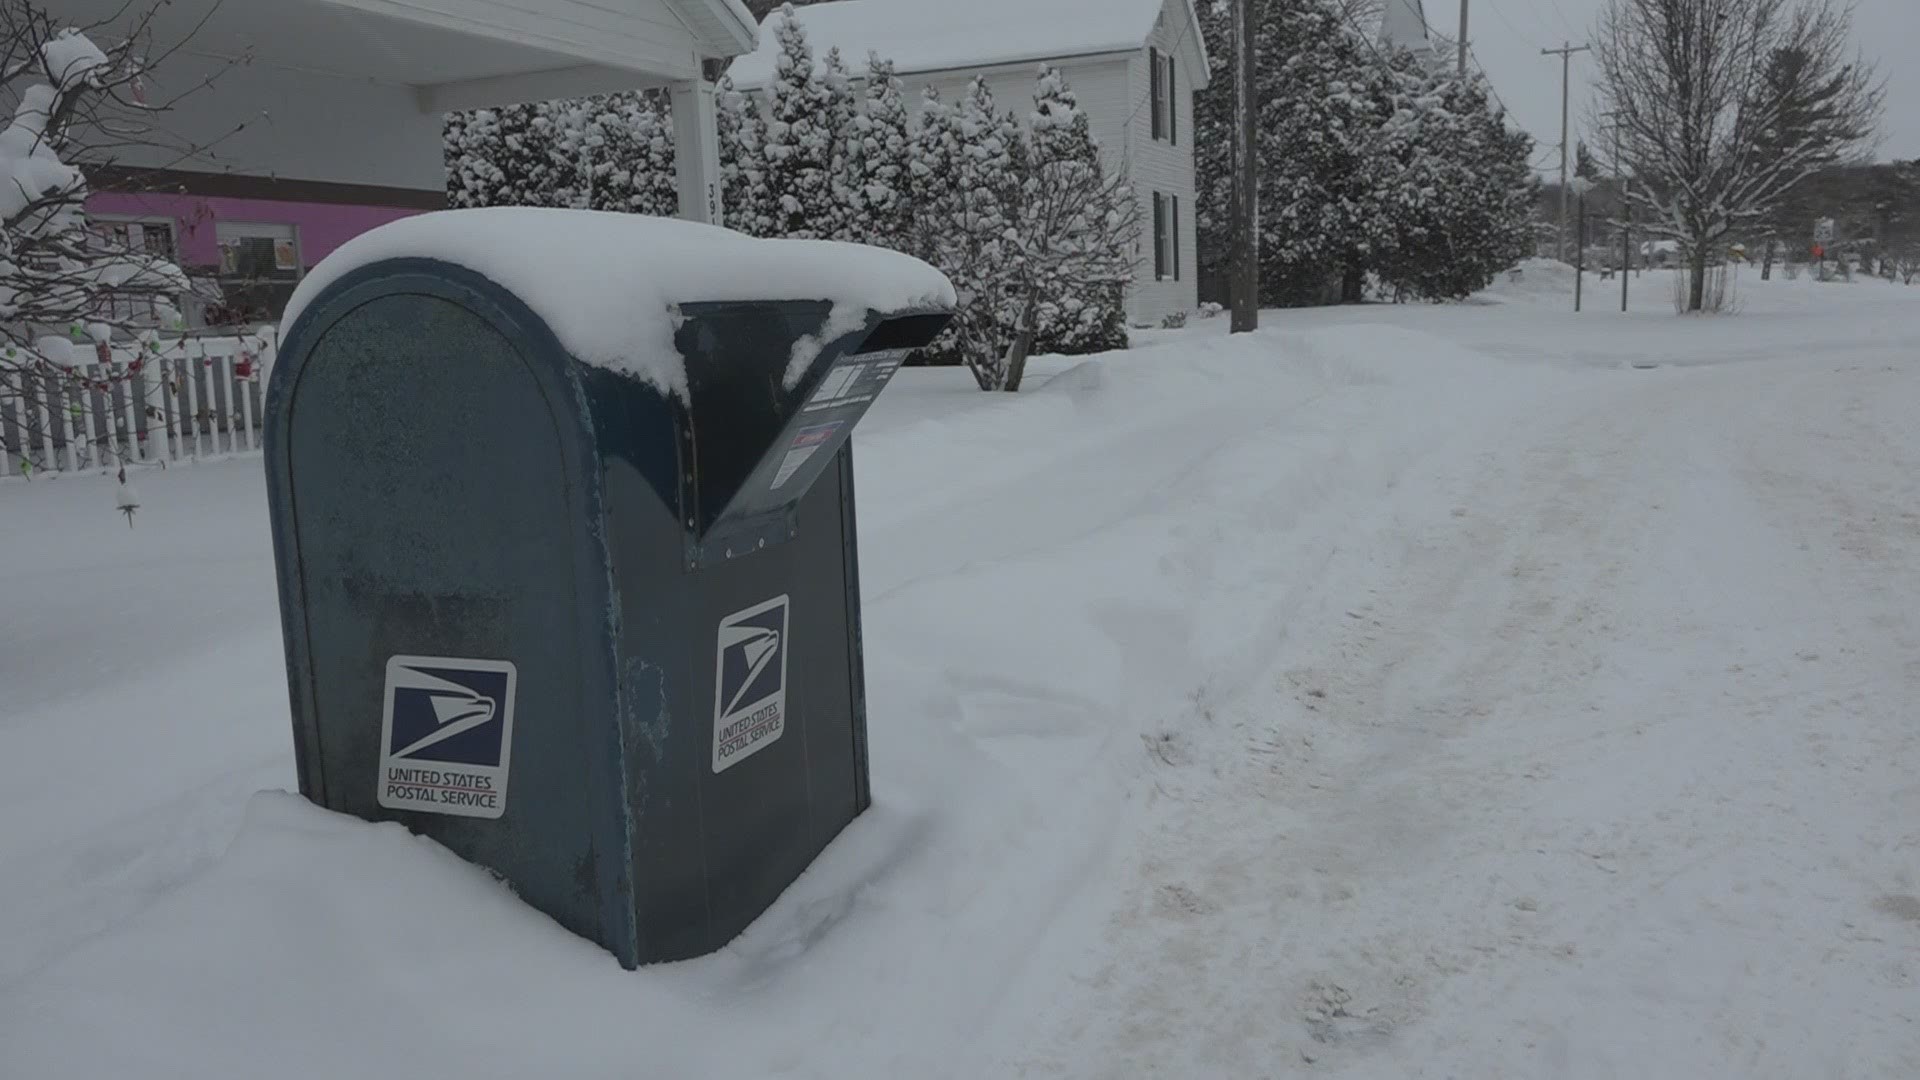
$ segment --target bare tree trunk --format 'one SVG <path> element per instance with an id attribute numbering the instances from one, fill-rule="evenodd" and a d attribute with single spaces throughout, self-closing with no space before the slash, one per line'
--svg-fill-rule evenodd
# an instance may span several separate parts
<path id="1" fill-rule="evenodd" d="M 1775 257 L 1775 251 L 1776 243 L 1773 237 L 1769 236 L 1764 240 L 1765 248 L 1763 258 L 1762 281 L 1770 281 Z"/>
<path id="2" fill-rule="evenodd" d="M 1363 302 L 1365 294 L 1365 272 L 1356 268 L 1349 268 L 1344 272 L 1341 287 L 1341 303 L 1346 304 L 1357 304 Z"/>
<path id="3" fill-rule="evenodd" d="M 1009 392 L 1017 392 L 1021 389 L 1025 368 L 1036 334 L 1036 325 L 1038 290 L 1030 287 L 1021 318 L 1020 327 L 1009 350 L 1007 358 L 1007 380 L 1003 389 Z"/>
<path id="4" fill-rule="evenodd" d="M 1689 269 L 1690 275 L 1689 312 L 1701 312 L 1704 307 L 1707 266 L 1707 252 L 1705 244 L 1697 244 L 1690 257 Z"/>

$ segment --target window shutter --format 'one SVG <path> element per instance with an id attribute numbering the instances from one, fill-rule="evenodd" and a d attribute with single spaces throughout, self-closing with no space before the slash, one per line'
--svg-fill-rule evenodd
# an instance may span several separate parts
<path id="1" fill-rule="evenodd" d="M 1169 196 L 1170 208 L 1170 221 L 1171 277 L 1176 281 L 1181 281 L 1181 259 L 1180 206 L 1177 195 Z"/>
<path id="2" fill-rule="evenodd" d="M 1152 138 L 1158 140 L 1163 138 L 1163 114 L 1162 110 L 1163 92 L 1161 55 L 1158 50 L 1149 48 L 1150 60 L 1151 84 Z"/>
<path id="3" fill-rule="evenodd" d="M 1153 196 L 1155 271 L 1157 280 L 1164 280 L 1167 276 L 1166 211 L 1165 196 L 1156 191 Z"/>
<path id="4" fill-rule="evenodd" d="M 1166 57 L 1166 75 L 1164 81 L 1165 90 L 1164 95 L 1167 102 L 1167 119 L 1166 124 L 1169 143 L 1178 144 L 1177 131 L 1179 98 L 1175 73 L 1175 56 L 1169 53 Z"/>

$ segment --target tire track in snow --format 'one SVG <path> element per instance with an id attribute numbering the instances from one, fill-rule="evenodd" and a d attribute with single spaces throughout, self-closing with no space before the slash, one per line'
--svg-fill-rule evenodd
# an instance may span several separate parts
<path id="1" fill-rule="evenodd" d="M 1795 611 L 1820 611 L 1819 581 L 1764 595 L 1806 569 L 1775 541 L 1779 509 L 1740 484 L 1738 447 L 1765 446 L 1772 413 L 1803 404 L 1793 382 L 1737 371 L 1619 384 L 1572 409 L 1532 418 L 1452 478 L 1465 513 L 1404 517 L 1417 527 L 1397 557 L 1399 573 L 1375 582 L 1376 607 L 1356 609 L 1318 661 L 1281 666 L 1273 696 L 1207 736 L 1209 772 L 1187 769 L 1142 863 L 1142 883 L 1107 931 L 1116 960 L 1089 978 L 1113 1022 L 1088 1024 L 1035 1061 L 1062 1075 L 1243 1076 L 1350 1070 L 1353 1075 L 1453 1075 L 1699 1075 L 1737 1060 L 1744 1076 L 1804 1076 L 1752 1015 L 1771 1007 L 1764 992 L 1717 1011 L 1678 995 L 1639 1023 L 1674 1035 L 1694 1020 L 1715 1027 L 1704 1055 L 1662 1074 L 1645 1054 L 1594 1043 L 1604 1023 L 1578 1024 L 1585 1010 L 1633 1023 L 1619 980 L 1648 978 L 1663 948 L 1717 955 L 1693 942 L 1782 930 L 1782 912 L 1839 901 L 1777 880 L 1773 906 L 1705 895 L 1726 872 L 1753 872 L 1757 858 L 1816 859 L 1846 838 L 1802 822 L 1789 777 L 1803 726 L 1778 692 L 1753 692 L 1726 659 L 1765 650 L 1796 699 L 1839 708 L 1827 686 L 1809 686 L 1773 631 Z M 1861 933 L 1835 941 L 1850 963 L 1824 974 L 1834 985 L 1913 985 L 1911 964 L 1862 976 Z M 1852 1019 L 1884 1061 L 1890 1077 L 1914 1060 L 1881 1014 Z M 1912 734 L 1889 741 L 1857 702 L 1848 739 L 1911 762 Z M 1855 912 L 1898 907 L 1897 875 L 1850 901 Z M 1823 1041 L 1802 1024 L 1787 1053 L 1817 1053 Z M 1758 821 L 1797 836 L 1800 847 L 1744 832 Z M 1462 996 L 1498 1023 L 1462 1026 Z M 1883 768 L 1868 788 L 1897 794 L 1903 781 Z M 1262 760 L 1242 761 L 1231 750 L 1249 732 Z M 1910 660 L 1884 675 L 1918 689 Z M 1859 803 L 1845 788 L 1827 788 L 1828 800 Z M 1663 944 L 1620 948 L 1622 934 Z"/>

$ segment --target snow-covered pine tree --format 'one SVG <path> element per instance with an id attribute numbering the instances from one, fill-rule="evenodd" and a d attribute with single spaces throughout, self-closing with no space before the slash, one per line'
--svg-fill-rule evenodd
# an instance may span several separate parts
<path id="1" fill-rule="evenodd" d="M 678 212 L 678 195 L 671 118 L 663 95 L 643 92 L 626 92 L 593 99 L 578 141 L 584 160 L 580 173 L 591 181 L 584 205 L 592 209 L 670 216 Z"/>
<path id="2" fill-rule="evenodd" d="M 1014 288 L 1023 271 L 1020 249 L 1008 239 L 1014 227 L 1026 156 L 1023 136 L 1012 114 L 999 114 L 989 85 L 984 77 L 975 77 L 952 116 L 959 142 L 947 205 L 937 210 L 916 205 L 916 213 L 932 216 L 938 233 L 933 247 L 934 265 L 946 272 L 965 296 L 950 332 L 961 361 L 969 367 L 983 390 L 1005 387 L 1009 371 L 1007 349 L 1022 320 L 1023 305 Z"/>
<path id="3" fill-rule="evenodd" d="M 514 105 L 450 115 L 443 129 L 450 203 L 455 206 L 563 206 L 573 186 L 556 144 L 565 127 L 553 118 L 559 107 L 552 103 Z"/>
<path id="4" fill-rule="evenodd" d="M 718 87 L 717 119 L 724 188 L 724 213 L 727 226 L 741 232 L 762 237 L 774 235 L 774 217 L 767 184 L 764 152 L 767 132 L 766 118 L 753 101 L 736 89 L 730 77 L 723 76 Z"/>
<path id="5" fill-rule="evenodd" d="M 955 108 L 942 99 L 936 87 L 925 87 L 921 108 L 908 149 L 908 191 L 912 209 L 909 251 L 931 262 L 935 260 L 945 219 L 960 213 L 958 179 L 964 141 Z"/>
<path id="6" fill-rule="evenodd" d="M 1107 179 L 1087 116 L 1060 70 L 1044 64 L 1037 73 L 1033 110 L 1027 122 L 1027 178 L 1019 202 L 1018 235 L 1030 273 L 1027 284 L 1033 291 L 1032 339 L 1024 344 L 1033 352 L 1075 355 L 1122 348 L 1127 344 L 1124 298 L 1130 280 L 1139 213 L 1137 199 L 1122 178 Z"/>
<path id="7" fill-rule="evenodd" d="M 968 142 L 957 107 L 944 101 L 935 87 L 927 85 L 909 149 L 909 188 L 911 204 L 910 252 L 947 273 L 958 293 L 960 313 L 946 331 L 916 358 L 931 365 L 965 363 L 966 313 L 972 310 L 977 291 L 959 238 L 967 201 L 963 184 Z"/>
<path id="8" fill-rule="evenodd" d="M 626 92 L 451 114 L 446 121 L 444 135 L 450 205 L 458 207 L 505 205 L 571 207 L 666 215 L 678 211 L 670 117 L 663 97 L 652 93 Z"/>
<path id="9" fill-rule="evenodd" d="M 1377 246 L 1389 232 L 1382 217 L 1382 152 L 1381 132 L 1392 113 L 1395 79 L 1334 0 L 1299 0 L 1254 6 L 1257 63 L 1255 82 L 1261 180 L 1260 249 L 1262 302 L 1273 304 L 1325 303 L 1344 297 L 1356 300 Z M 1199 174 L 1199 227 L 1203 282 L 1223 283 L 1231 229 L 1228 178 L 1233 78 L 1229 66 L 1230 23 L 1225 7 L 1205 3 L 1198 8 L 1209 42 L 1214 74 L 1210 88 L 1196 96 L 1195 144 Z"/>
<path id="10" fill-rule="evenodd" d="M 856 124 L 860 111 L 860 101 L 854 89 L 851 75 L 838 48 L 829 48 L 823 62 L 821 76 L 826 92 L 826 123 L 829 139 L 829 189 L 832 196 L 833 214 L 823 230 L 831 240 L 857 240 L 862 230 L 858 220 L 860 196 L 857 183 L 861 170 L 859 156 L 864 148 Z"/>
<path id="11" fill-rule="evenodd" d="M 1384 130 L 1382 219 L 1389 231 L 1375 251 L 1373 270 L 1397 295 L 1428 300 L 1464 299 L 1485 287 L 1526 252 L 1530 235 L 1529 211 L 1537 184 L 1530 167 L 1531 137 L 1508 129 L 1502 116 L 1492 109 L 1483 79 L 1403 67 L 1403 83 L 1395 111 Z"/>
<path id="12" fill-rule="evenodd" d="M 816 67 L 805 31 L 789 3 L 774 22 L 781 53 L 774 76 L 767 89 L 770 113 L 765 149 L 766 182 L 773 205 L 774 236 L 812 239 L 833 238 L 840 224 L 832 183 L 834 93 Z"/>
<path id="13" fill-rule="evenodd" d="M 600 140 L 590 130 L 593 113 L 597 110 L 597 99 L 585 98 L 542 102 L 536 108 L 536 124 L 544 126 L 548 134 L 546 145 L 547 162 L 543 180 L 538 183 L 537 197 L 539 205 L 578 209 L 588 208 L 597 193 L 591 168 L 600 151 Z"/>
<path id="14" fill-rule="evenodd" d="M 449 207 L 459 208 L 495 205 L 506 182 L 505 175 L 497 161 L 504 145 L 500 113 L 493 108 L 449 114 L 443 128 L 443 145 Z"/>
<path id="15" fill-rule="evenodd" d="M 848 138 L 858 146 L 844 157 L 849 169 L 843 184 L 850 193 L 851 222 L 849 239 L 898 250 L 909 250 L 912 209 L 909 175 L 911 134 L 901 86 L 892 62 L 870 53 L 865 88 L 865 107 L 852 117 Z"/>

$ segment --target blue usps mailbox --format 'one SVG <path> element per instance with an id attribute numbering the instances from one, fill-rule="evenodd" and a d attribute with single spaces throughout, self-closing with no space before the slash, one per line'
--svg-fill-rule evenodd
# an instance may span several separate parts
<path id="1" fill-rule="evenodd" d="M 396 820 L 504 876 L 525 900 L 633 966 L 700 955 L 725 944 L 757 916 L 869 802 L 850 432 L 909 352 L 931 340 L 951 316 L 944 278 L 906 304 L 806 298 L 801 278 L 830 295 L 836 256 L 866 270 L 876 256 L 846 245 L 753 249 L 733 234 L 579 211 L 438 214 L 378 231 L 299 296 L 266 399 L 267 466 L 300 788 L 316 804 L 371 820 Z M 564 260 L 608 229 L 630 229 L 642 252 L 598 270 L 600 291 L 632 278 L 632 305 L 661 305 L 665 337 L 633 341 L 634 357 L 582 356 L 570 344 L 608 339 L 580 326 L 579 284 L 499 270 L 489 259 L 539 260 L 545 242 Z M 685 295 L 722 279 L 671 266 L 674 257 L 733 260 L 722 300 Z M 665 270 L 644 261 L 649 241 L 660 240 Z M 749 299 L 756 273 L 767 278 L 766 297 Z M 932 273 L 907 259 L 897 272 Z"/>

